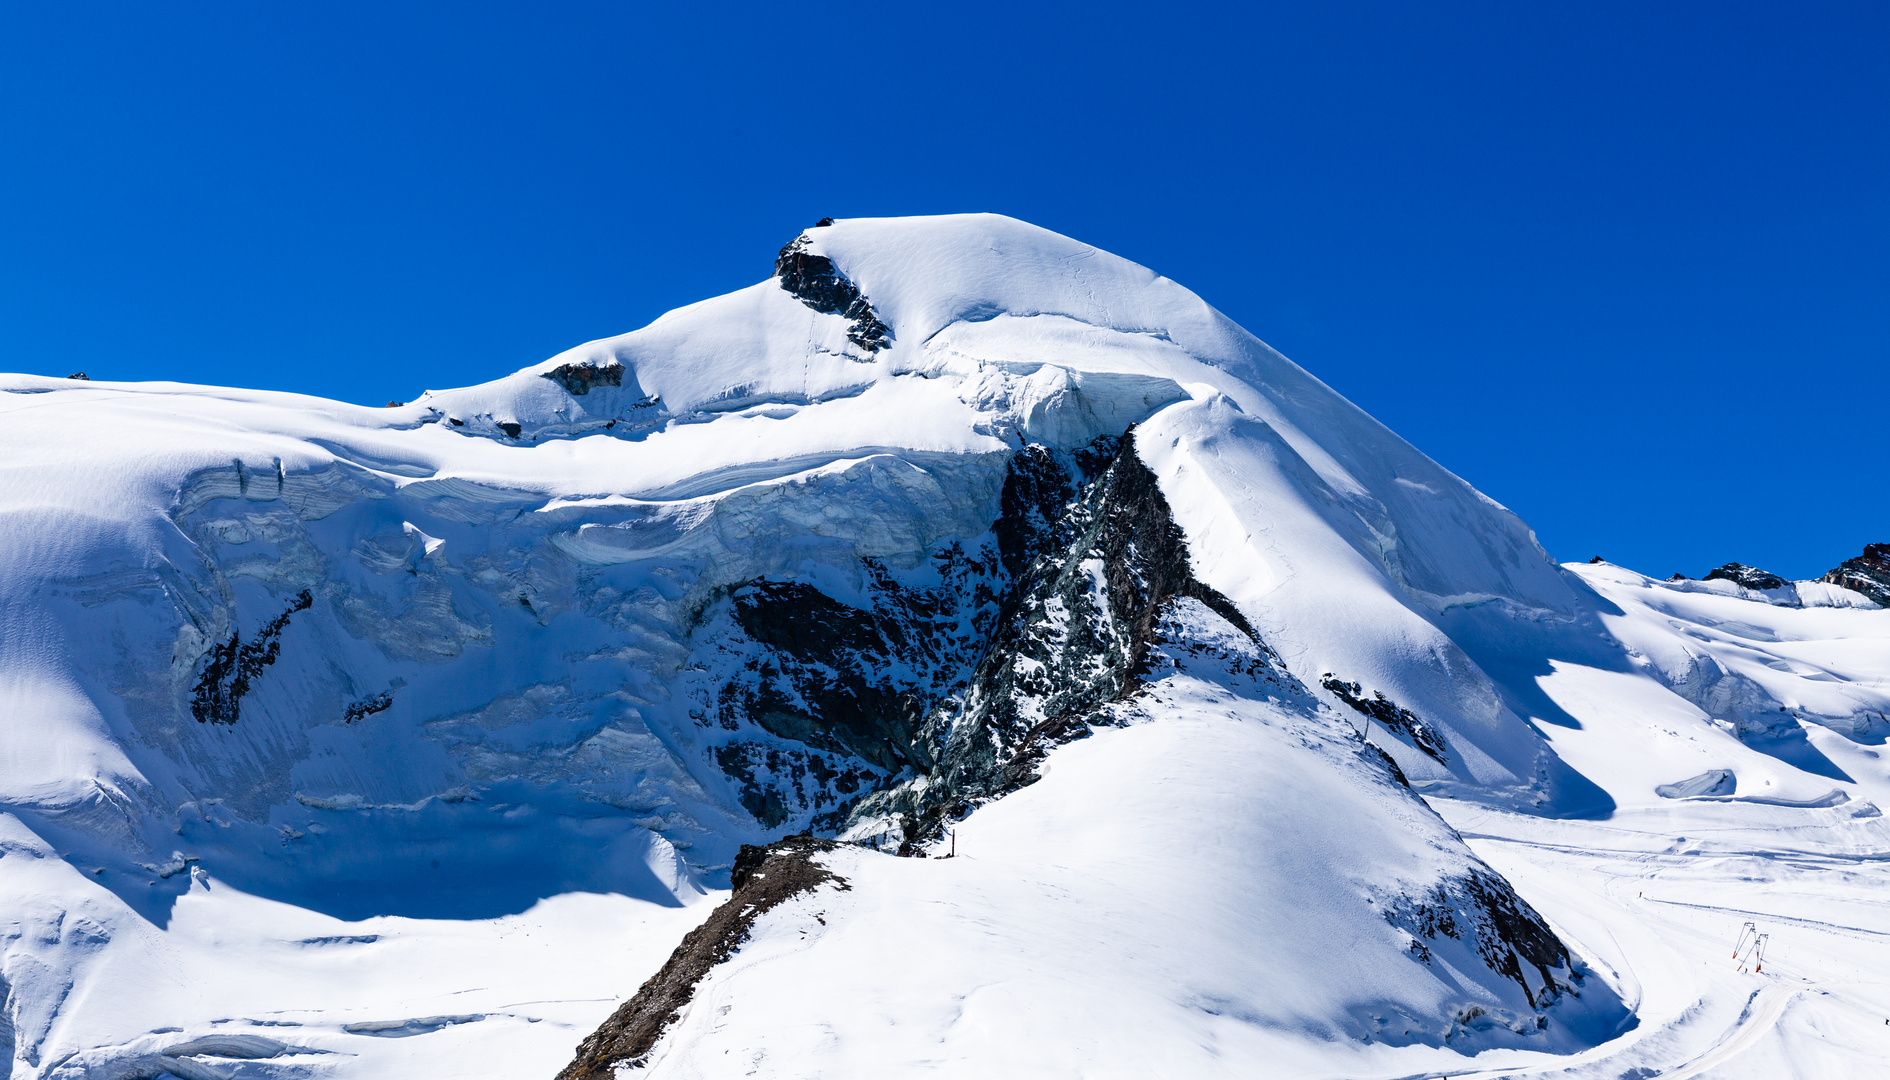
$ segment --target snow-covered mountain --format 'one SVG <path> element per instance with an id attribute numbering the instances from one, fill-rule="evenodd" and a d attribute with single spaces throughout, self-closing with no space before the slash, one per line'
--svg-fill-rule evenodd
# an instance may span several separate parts
<path id="1" fill-rule="evenodd" d="M 1702 580 L 1655 581 L 1607 564 L 1556 566 L 1520 521 L 1178 285 L 1126 260 L 1002 216 L 824 221 L 782 249 L 774 278 L 498 380 L 379 410 L 268 392 L 3 376 L 0 397 L 0 1052 L 17 1077 L 523 1075 L 1294 1075 L 1762 1075 L 1809 1039 L 1845 1067 L 1880 1061 L 1882 852 L 1890 680 L 1889 564 L 1875 547 L 1813 584 L 1730 565 Z M 1774 956 L 1722 962 L 1749 920 Z"/>

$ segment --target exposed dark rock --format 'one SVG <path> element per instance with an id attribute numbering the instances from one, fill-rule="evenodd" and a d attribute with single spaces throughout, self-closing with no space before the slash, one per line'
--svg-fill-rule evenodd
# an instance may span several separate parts
<path id="1" fill-rule="evenodd" d="M 742 738 L 710 751 L 752 814 L 770 829 L 818 806 L 817 827 L 840 828 L 855 797 L 822 784 L 861 780 L 860 793 L 922 773 L 935 785 L 922 806 L 896 805 L 895 812 L 920 811 L 934 828 L 935 808 L 993 796 L 1035 779 L 1035 764 L 1051 746 L 1087 734 L 1090 714 L 1133 691 L 1163 603 L 1173 596 L 1194 596 L 1257 642 L 1251 627 L 1231 602 L 1192 578 L 1184 542 L 1153 477 L 1125 437 L 1107 437 L 1071 454 L 1028 445 L 1012 457 L 994 530 L 997 550 L 949 545 L 937 554 L 937 587 L 904 586 L 874 560 L 862 560 L 867 601 L 858 607 L 833 599 L 806 582 L 756 580 L 734 590 L 729 610 L 744 642 L 730 652 L 745 658 L 700 710 L 699 722 L 739 733 L 749 724 L 805 748 L 805 753 Z M 852 759 L 879 771 L 846 773 L 839 763 Z M 805 776 L 819 765 L 826 777 Z"/>
<path id="2" fill-rule="evenodd" d="M 1589 564 L 1603 564 L 1605 561 L 1602 556 L 1596 555 L 1589 560 Z"/>
<path id="3" fill-rule="evenodd" d="M 1824 575 L 1820 580 L 1859 592 L 1880 606 L 1890 607 L 1890 544 L 1869 544 L 1860 557 L 1848 560 Z"/>
<path id="4" fill-rule="evenodd" d="M 830 749 L 847 749 L 883 768 L 896 769 L 907 763 L 907 751 L 927 703 L 924 688 L 897 688 L 873 677 L 913 644 L 902 621 L 844 605 L 805 583 L 760 581 L 735 594 L 733 609 L 737 621 L 750 637 L 775 651 L 795 697 L 777 691 L 764 677 L 743 700 L 748 715 L 773 733 Z"/>
<path id="5" fill-rule="evenodd" d="M 1787 587 L 1790 583 L 1786 579 L 1760 569 L 1737 563 L 1729 563 L 1708 572 L 1702 580 L 1726 580 L 1745 588 L 1760 590 L 1778 589 Z"/>
<path id="6" fill-rule="evenodd" d="M 397 408 L 404 407 L 406 403 L 401 401 L 394 400 L 390 400 L 383 408 Z"/>
<path id="7" fill-rule="evenodd" d="M 518 439 L 522 431 L 522 427 L 519 423 L 513 422 L 498 422 L 496 426 L 507 435 L 510 439 Z"/>
<path id="8" fill-rule="evenodd" d="M 858 564 L 866 582 L 862 608 L 840 602 L 804 582 L 757 579 L 734 590 L 727 610 L 741 641 L 729 651 L 741 661 L 703 698 L 699 722 L 733 732 L 760 730 L 797 744 L 797 748 L 769 747 L 748 738 L 711 751 L 725 772 L 737 781 L 743 805 L 770 829 L 799 812 L 814 809 L 817 828 L 837 828 L 846 804 L 888 776 L 930 767 L 917 736 L 922 722 L 937 703 L 961 691 L 997 619 L 1004 579 L 996 555 L 988 545 L 969 552 L 956 541 L 935 552 L 936 586 L 904 585 L 875 559 Z"/>
<path id="9" fill-rule="evenodd" d="M 1518 983 L 1533 1008 L 1544 1008 L 1566 991 L 1577 991 L 1582 977 L 1573 968 L 1567 950 L 1539 914 L 1495 872 L 1477 868 L 1461 877 L 1441 882 L 1427 895 L 1400 899 L 1385 910 L 1387 921 L 1413 935 L 1412 954 L 1427 964 L 1431 962 L 1431 948 L 1441 937 L 1467 942 L 1491 970 Z M 1537 984 L 1533 988 L 1523 972 L 1526 965 L 1537 973 Z"/>
<path id="10" fill-rule="evenodd" d="M 254 679 L 279 658 L 280 636 L 294 613 L 308 609 L 313 601 L 311 592 L 304 590 L 296 596 L 287 609 L 262 627 L 251 642 L 244 644 L 234 631 L 226 642 L 211 649 L 207 654 L 191 702 L 192 715 L 201 723 L 235 724 L 240 716 L 240 701 L 248 692 Z"/>
<path id="11" fill-rule="evenodd" d="M 1410 783 L 1401 768 L 1393 758 L 1381 748 L 1367 741 L 1364 745 L 1369 751 L 1388 771 L 1396 782 L 1405 788 L 1410 789 Z"/>
<path id="12" fill-rule="evenodd" d="M 1149 664 L 1151 644 L 1197 653 L 1203 646 L 1189 642 L 1167 642 L 1159 617 L 1179 597 L 1192 597 L 1253 642 L 1260 670 L 1241 676 L 1279 677 L 1297 687 L 1231 602 L 1192 577 L 1186 546 L 1152 473 L 1136 457 L 1129 436 L 1107 437 L 1070 454 L 1028 445 L 1013 456 L 994 528 L 996 556 L 988 548 L 967 556 L 956 544 L 940 553 L 939 586 L 930 590 L 899 585 L 874 562 L 864 559 L 870 601 L 862 609 L 837 602 L 803 582 L 750 582 L 731 603 L 749 659 L 699 717 L 735 732 L 751 722 L 812 752 L 832 751 L 829 764 L 855 756 L 883 770 L 859 794 L 811 819 L 822 830 L 838 830 L 865 816 L 902 816 L 918 823 L 908 846 L 936 835 L 945 817 L 962 817 L 973 804 L 1035 781 L 1036 767 L 1048 750 L 1110 720 L 1102 712 L 1134 691 Z M 811 795 L 774 766 L 764 764 L 760 743 L 738 741 L 712 752 L 719 764 L 736 780 L 745 806 L 770 828 L 824 796 L 810 780 Z M 901 785 L 916 772 L 927 776 L 929 788 Z M 766 751 L 769 762 L 792 752 Z"/>
<path id="13" fill-rule="evenodd" d="M 828 227 L 834 225 L 834 219 L 830 217 L 823 217 L 812 227 L 819 228 Z"/>
<path id="14" fill-rule="evenodd" d="M 711 969 L 738 950 L 762 915 L 785 901 L 825 886 L 849 891 L 847 881 L 820 866 L 813 857 L 837 846 L 834 841 L 804 835 L 787 837 L 765 848 L 743 845 L 732 873 L 733 893 L 702 925 L 688 934 L 659 971 L 578 1047 L 573 1061 L 558 1074 L 557 1080 L 613 1080 L 621 1067 L 642 1065 L 659 1039 L 693 997 L 697 984 Z"/>
<path id="15" fill-rule="evenodd" d="M 1022 450 L 1004 492 L 1006 516 L 997 529 L 1005 563 L 1019 568 L 1003 612 L 963 697 L 933 712 L 922 735 L 937 766 L 911 807 L 934 828 L 946 806 L 997 796 L 1035 779 L 1035 763 L 1050 747 L 1086 735 L 1104 707 L 1134 692 L 1157 634 L 1157 619 L 1169 599 L 1196 598 L 1258 643 L 1259 638 L 1230 601 L 1193 577 L 1186 543 L 1155 478 L 1136 454 L 1131 432 L 1065 464 L 1039 447 Z M 1077 491 L 1076 474 L 1099 471 Z M 1067 501 L 1054 512 L 1059 487 Z"/>
<path id="16" fill-rule="evenodd" d="M 1375 691 L 1373 697 L 1366 698 L 1359 683 L 1343 681 L 1328 672 L 1321 678 L 1321 685 L 1357 712 L 1377 722 L 1388 730 L 1403 735 L 1417 748 L 1440 763 L 1447 763 L 1448 747 L 1443 735 L 1414 714 L 1384 696 L 1383 692 Z"/>
<path id="17" fill-rule="evenodd" d="M 1073 471 L 1074 462 L 1039 444 L 1030 444 L 1021 448 L 1012 458 L 1001 495 L 1000 516 L 993 528 L 1004 569 L 1012 580 L 1020 579 L 1036 560 L 1056 553 L 1067 541 L 1073 524 L 1068 520 L 1070 507 L 1079 500 L 1081 481 L 1087 479 Z M 1119 439 L 1112 437 L 1098 441 L 1105 454 L 1103 466 L 1118 448 Z"/>
<path id="18" fill-rule="evenodd" d="M 882 322 L 871 304 L 853 281 L 841 273 L 829 258 L 806 251 L 806 238 L 800 237 L 784 247 L 777 258 L 776 273 L 783 287 L 809 307 L 820 312 L 841 315 L 852 324 L 848 332 L 849 339 L 870 355 L 890 345 L 894 337 L 891 329 Z"/>
<path id="19" fill-rule="evenodd" d="M 1010 758 L 1002 767 L 1001 778 L 1005 788 L 1025 787 L 1039 779 L 1037 769 L 1049 750 L 1059 745 L 1085 738 L 1092 734 L 1092 728 L 1082 715 L 1075 713 L 1066 713 L 1040 722 L 1025 733 Z"/>
<path id="20" fill-rule="evenodd" d="M 715 746 L 710 754 L 718 767 L 738 785 L 738 799 L 764 828 L 773 829 L 785 824 L 798 810 L 814 810 L 813 826 L 823 831 L 834 831 L 852 800 L 885 775 L 852 755 L 792 746 L 770 745 L 758 741 L 742 740 Z"/>
<path id="21" fill-rule="evenodd" d="M 753 743 L 730 743 L 715 747 L 714 756 L 719 768 L 740 785 L 739 798 L 743 805 L 765 829 L 773 829 L 786 822 L 790 815 L 784 794 L 774 786 L 758 781 L 756 774 L 757 768 L 765 765 L 771 751 L 779 762 L 780 750 Z"/>
<path id="22" fill-rule="evenodd" d="M 548 372 L 542 373 L 543 377 L 556 383 L 573 396 L 584 396 L 593 388 L 599 386 L 620 387 L 625 368 L 622 364 L 614 362 L 607 365 L 601 366 L 585 363 L 564 364 Z"/>
<path id="23" fill-rule="evenodd" d="M 349 704 L 344 711 L 344 723 L 354 723 L 368 716 L 382 712 L 390 708 L 393 701 L 393 691 L 382 692 Z"/>
<path id="24" fill-rule="evenodd" d="M 76 372 L 67 376 L 68 380 L 90 381 L 87 373 L 82 372 Z"/>

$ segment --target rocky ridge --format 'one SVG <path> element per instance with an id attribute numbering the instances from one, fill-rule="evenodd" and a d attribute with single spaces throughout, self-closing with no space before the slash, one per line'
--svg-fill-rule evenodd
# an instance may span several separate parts
<path id="1" fill-rule="evenodd" d="M 1082 736 L 1091 724 L 1108 722 L 1108 707 L 1134 690 L 1165 603 L 1190 596 L 1218 612 L 1266 649 L 1231 602 L 1193 577 L 1183 538 L 1151 472 L 1139 461 L 1131 431 L 1064 452 L 1029 443 L 1014 455 L 1006 472 L 1000 516 L 974 548 L 956 541 L 935 552 L 936 585 L 905 584 L 874 560 L 863 560 L 864 605 L 846 605 L 804 582 L 757 579 L 732 590 L 719 649 L 744 659 L 713 692 L 715 722 L 732 731 L 757 728 L 821 751 L 853 755 L 864 769 L 826 793 L 808 787 L 821 777 L 751 773 L 743 798 L 764 822 L 784 822 L 796 807 L 827 807 L 812 821 L 817 830 L 845 832 L 897 822 L 904 840 L 935 836 L 941 819 L 1028 781 L 1028 765 L 1050 745 Z M 729 752 L 725 770 L 741 774 L 754 747 Z M 1292 679 L 1274 664 L 1274 678 Z"/>
<path id="2" fill-rule="evenodd" d="M 894 332 L 881 319 L 872 304 L 855 283 L 837 268 L 831 258 L 808 250 L 808 238 L 804 235 L 785 246 L 778 255 L 775 266 L 780 286 L 815 311 L 842 316 L 851 325 L 847 337 L 870 357 L 891 344 Z M 814 227 L 819 228 L 832 224 L 828 218 Z"/>
<path id="3" fill-rule="evenodd" d="M 1144 681 L 1183 668 L 1226 684 L 1233 693 L 1277 700 L 1330 731 L 1337 726 L 1330 707 L 1291 675 L 1232 602 L 1194 577 L 1185 540 L 1154 476 L 1137 456 L 1134 429 L 1066 453 L 1027 443 L 1011 460 L 992 543 L 971 559 L 958 544 L 940 553 L 940 586 L 916 590 L 869 563 L 869 606 L 853 609 L 806 583 L 757 580 L 735 590 L 729 605 L 753 659 L 717 694 L 729 721 L 869 761 L 877 778 L 861 775 L 862 793 L 815 818 L 817 829 L 878 849 L 887 839 L 901 856 L 926 856 L 950 822 L 1037 780 L 1037 768 L 1054 746 L 1087 737 L 1098 727 L 1160 720 L 1160 703 L 1133 704 Z M 1473 1009 L 1453 1020 L 1454 1029 L 1500 1025 L 1524 1035 L 1547 1023 L 1544 1010 L 1565 994 L 1579 995 L 1584 972 L 1546 923 L 1496 872 L 1476 862 L 1462 874 L 1377 901 L 1386 921 L 1409 934 L 1411 956 L 1424 964 L 1476 962 L 1520 987 L 1527 1010 Z M 806 835 L 743 850 L 733 872 L 735 894 L 605 1026 L 588 1038 L 558 1080 L 587 1080 L 644 1063 L 701 979 L 739 944 L 756 918 L 780 900 L 764 888 L 797 895 L 828 879 L 810 857 L 834 842 Z M 1436 758 L 1449 752 L 1436 730 L 1379 693 L 1367 700 L 1358 684 L 1327 678 L 1327 691 Z M 1360 761 L 1388 782 L 1408 787 L 1391 757 L 1346 727 Z M 765 815 L 786 806 L 784 794 L 763 785 L 751 800 Z"/>
<path id="4" fill-rule="evenodd" d="M 1790 584 L 1786 579 L 1761 569 L 1734 562 L 1723 565 L 1708 572 L 1702 580 L 1727 580 L 1742 587 L 1761 591 L 1786 588 Z"/>
<path id="5" fill-rule="evenodd" d="M 556 1080 L 615 1080 L 623 1070 L 642 1066 L 660 1037 L 693 997 L 697 985 L 715 965 L 727 959 L 746 940 L 757 919 L 782 903 L 824 887 L 847 891 L 848 881 L 822 867 L 815 857 L 834 848 L 834 842 L 803 835 L 786 838 L 766 847 L 743 846 L 733 872 L 731 896 L 700 926 L 689 932 L 661 969 L 578 1046 L 574 1060 L 558 1073 Z"/>
<path id="6" fill-rule="evenodd" d="M 1890 544 L 1868 544 L 1860 556 L 1846 561 L 1822 576 L 1819 580 L 1858 592 L 1883 607 L 1890 607 Z"/>

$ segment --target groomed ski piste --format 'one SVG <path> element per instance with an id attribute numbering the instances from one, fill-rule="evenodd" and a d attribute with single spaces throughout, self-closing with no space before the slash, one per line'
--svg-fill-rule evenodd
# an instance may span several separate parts
<path id="1" fill-rule="evenodd" d="M 1606 562 L 1554 564 L 1524 524 L 1178 285 L 1126 260 L 1002 216 L 823 222 L 789 244 L 770 280 L 494 381 L 376 410 L 284 393 L 0 375 L 0 1054 L 16 1078 L 554 1076 L 727 897 L 738 848 L 809 830 L 843 842 L 812 858 L 836 879 L 767 909 L 618 1076 L 1890 1077 L 1890 767 L 1890 611 L 1837 584 L 1656 580 Z M 1186 566 L 1150 566 L 1153 527 L 1172 520 Z"/>

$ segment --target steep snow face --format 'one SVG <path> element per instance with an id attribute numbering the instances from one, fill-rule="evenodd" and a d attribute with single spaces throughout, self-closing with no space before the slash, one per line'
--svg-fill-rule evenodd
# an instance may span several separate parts
<path id="1" fill-rule="evenodd" d="M 1235 1004 L 1297 1032 L 1446 1045 L 1576 1046 L 1620 1022 L 1607 988 L 1579 990 L 1580 961 L 1394 778 L 1423 792 L 1538 813 L 1602 812 L 1623 796 L 1572 771 L 1525 720 L 1562 717 L 1540 684 L 1556 662 L 1614 649 L 1606 587 L 1551 564 L 1524 525 L 1174 282 L 1097 249 L 1001 216 L 972 215 L 823 224 L 790 241 L 771 279 L 497 380 L 382 410 L 267 392 L 0 376 L 0 716 L 0 868 L 0 917 L 0 991 L 17 1072 L 33 1076 L 132 1071 L 231 1033 L 231 998 L 139 996 L 183 969 L 199 983 L 256 988 L 256 956 L 287 985 L 320 985 L 342 938 L 351 971 L 392 971 L 512 936 L 529 913 L 587 911 L 569 893 L 613 893 L 662 941 L 722 883 L 738 846 L 805 828 L 926 843 L 957 816 L 1029 860 L 1025 807 L 1076 828 L 1109 783 L 1162 787 L 1162 756 L 1221 755 L 1254 779 L 1227 874 L 1368 957 L 1301 1005 L 1244 997 Z M 480 984 L 493 997 L 463 1024 L 444 988 L 391 1029 L 345 996 L 278 1004 L 310 1032 L 276 1041 L 386 1063 L 383 1031 L 421 1032 L 476 1062 L 519 1000 Z M 1245 641 L 1269 677 L 1237 692 L 1154 677 L 1156 630 L 1187 611 L 1185 638 Z M 1231 810 L 1168 799 L 1137 826 L 1149 860 L 1183 859 L 1198 816 Z M 663 950 L 636 948 L 569 960 L 633 989 Z M 528 1018 L 566 1024 L 567 1046 L 613 1007 L 599 1000 Z M 1293 866 L 1331 865 L 1330 879 L 1279 882 L 1271 855 Z M 1257 812 L 1276 798 L 1329 800 L 1330 831 L 1305 807 Z M 1206 890 L 1213 875 L 1197 864 L 1173 891 Z M 1057 781 L 1065 753 L 1092 779 Z M 1290 978 L 1314 978 L 1313 960 L 1295 951 Z M 297 927 L 274 941 L 264 910 Z M 1115 889 L 1120 867 L 1082 880 Z"/>
<path id="2" fill-rule="evenodd" d="M 491 420 L 515 426 L 526 442 L 603 428 L 680 434 L 679 421 L 767 414 L 749 444 L 747 428 L 697 439 L 687 457 L 700 478 L 656 488 L 678 494 L 726 470 L 741 473 L 757 458 L 802 465 L 821 459 L 814 445 L 842 414 L 847 444 L 943 450 L 1029 442 L 1069 451 L 1159 412 L 1197 439 L 1229 431 L 1197 464 L 1216 494 L 1183 501 L 1183 514 L 1208 514 L 1227 503 L 1246 515 L 1211 558 L 1229 593 L 1255 609 L 1298 674 L 1358 681 L 1436 722 L 1464 751 L 1453 760 L 1398 754 L 1415 781 L 1514 786 L 1536 792 L 1557 772 L 1490 682 L 1436 624 L 1443 612 L 1492 603 L 1531 619 L 1572 619 L 1583 601 L 1522 523 L 1181 287 L 1125 260 L 1001 216 L 845 221 L 809 230 L 793 243 L 796 258 L 817 257 L 856 286 L 892 339 L 870 351 L 850 341 L 854 323 L 771 282 L 670 313 L 642 331 L 582 346 L 526 372 L 468 390 L 428 394 L 408 409 L 422 419 L 492 433 Z M 916 381 L 906 407 L 930 410 L 926 430 L 893 435 L 860 414 L 890 417 L 889 403 L 864 396 Z M 573 398 L 559 391 L 558 371 L 615 371 L 616 385 Z M 791 447 L 773 444 L 804 411 L 809 422 Z M 1162 408 L 1185 401 L 1203 402 L 1205 414 Z"/>

